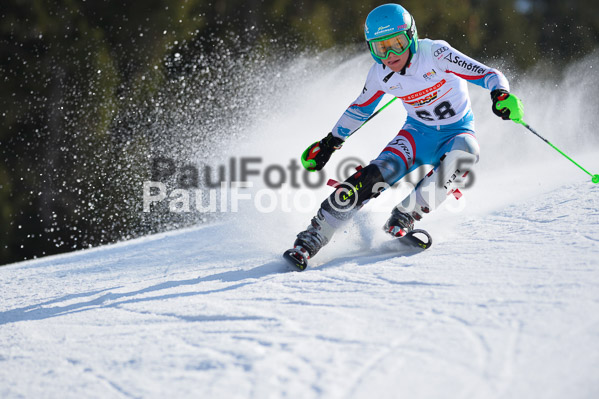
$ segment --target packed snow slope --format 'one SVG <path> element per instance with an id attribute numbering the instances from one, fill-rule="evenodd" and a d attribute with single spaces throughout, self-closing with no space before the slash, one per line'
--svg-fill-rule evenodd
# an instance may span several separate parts
<path id="1" fill-rule="evenodd" d="M 246 201 L 239 211 L 226 213 L 220 223 L 162 234 L 80 252 L 28 261 L 0 268 L 0 398 L 160 398 L 165 397 L 246 398 L 599 398 L 599 185 L 592 184 L 589 177 L 520 126 L 500 120 L 491 114 L 487 91 L 472 90 L 482 151 L 481 161 L 472 172 L 477 181 L 458 202 L 453 197 L 421 223 L 435 237 L 432 248 L 420 254 L 400 253 L 380 229 L 393 205 L 401 199 L 401 190 L 389 190 L 372 202 L 315 257 L 306 272 L 290 272 L 280 254 L 291 245 L 297 232 L 306 227 L 317 206 L 291 211 L 280 204 L 269 211 L 257 211 L 255 202 Z M 370 60 L 362 55 L 351 61 L 360 69 L 352 73 L 348 63 L 317 76 L 266 122 L 256 122 L 258 132 L 238 148 L 240 153 L 264 156 L 266 165 L 277 161 L 283 165 L 322 135 L 359 90 Z M 582 97 L 584 81 L 576 95 L 567 92 L 553 95 L 544 85 L 519 86 L 532 125 L 594 172 L 599 171 L 596 135 Z M 345 157 L 356 156 L 368 161 L 392 138 L 405 115 L 400 108 L 389 108 L 342 148 Z M 331 189 L 324 187 L 311 191 L 321 201 Z M 338 85 L 338 74 L 345 74 L 352 87 Z M 309 112 L 315 116 L 336 115 L 318 122 L 305 117 Z M 568 123 L 559 118 L 558 106 L 570 115 Z M 327 170 L 334 170 L 342 155 L 336 154 Z M 291 196 L 307 191 L 306 187 L 290 192 Z M 544 94 L 543 104 L 532 100 Z"/>
<path id="2" fill-rule="evenodd" d="M 324 248 L 321 261 L 305 272 L 289 272 L 279 253 L 286 245 L 259 244 L 227 223 L 150 237 L 116 245 L 8 266 L 0 269 L 0 396 L 4 398 L 157 397 L 261 398 L 270 397 L 331 398 L 599 398 L 599 186 L 579 181 L 483 216 L 467 218 L 439 235 L 431 250 L 412 256 L 399 256 L 387 247 L 347 249 L 342 236 L 329 245 L 344 248 L 344 255 L 333 259 Z M 294 237 L 286 231 L 280 232 L 289 241 Z"/>

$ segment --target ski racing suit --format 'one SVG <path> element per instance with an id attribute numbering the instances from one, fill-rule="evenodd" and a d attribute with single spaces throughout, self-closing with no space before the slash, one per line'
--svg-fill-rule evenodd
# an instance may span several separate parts
<path id="1" fill-rule="evenodd" d="M 452 48 L 447 42 L 440 40 L 420 39 L 418 50 L 402 73 L 390 71 L 384 64 L 375 63 L 369 71 L 363 91 L 342 115 L 332 130 L 332 135 L 345 140 L 371 116 L 384 94 L 389 94 L 401 100 L 408 114 L 406 122 L 397 134 L 370 165 L 376 165 L 383 181 L 391 186 L 408 173 L 423 165 L 432 165 L 434 169 L 418 184 L 412 192 L 398 207 L 412 214 L 416 220 L 437 207 L 453 191 L 452 185 L 461 166 L 475 164 L 478 160 L 479 148 L 474 129 L 474 119 L 467 87 L 467 81 L 490 90 L 501 89 L 509 91 L 508 81 L 502 73 L 479 62 Z"/>

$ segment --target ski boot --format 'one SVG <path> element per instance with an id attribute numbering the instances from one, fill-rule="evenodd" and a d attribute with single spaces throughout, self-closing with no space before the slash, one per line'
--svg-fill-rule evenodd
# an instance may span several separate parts
<path id="1" fill-rule="evenodd" d="M 384 226 L 384 230 L 388 233 L 394 237 L 402 237 L 414 230 L 414 224 L 415 218 L 408 213 L 400 211 L 396 206 L 392 211 L 391 217 L 387 221 Z"/>
<path id="2" fill-rule="evenodd" d="M 427 231 L 420 229 L 414 229 L 414 222 L 419 220 L 422 218 L 416 211 L 411 214 L 401 211 L 396 207 L 392 210 L 392 214 L 385 224 L 384 229 L 387 233 L 400 240 L 404 244 L 411 247 L 422 249 L 428 249 L 432 244 L 432 238 Z"/>
<path id="3" fill-rule="evenodd" d="M 328 223 L 325 218 L 322 209 L 319 209 L 316 216 L 312 218 L 311 223 L 306 230 L 299 233 L 294 243 L 294 248 L 288 250 L 282 255 L 286 260 L 300 270 L 305 270 L 307 266 L 307 260 L 314 256 L 324 245 L 326 245 L 334 234 L 335 228 Z"/>

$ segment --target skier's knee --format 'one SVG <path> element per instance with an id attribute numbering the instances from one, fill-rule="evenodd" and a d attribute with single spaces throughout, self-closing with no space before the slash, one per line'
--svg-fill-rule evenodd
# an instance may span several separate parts
<path id="1" fill-rule="evenodd" d="M 448 152 L 458 151 L 462 151 L 466 153 L 470 154 L 474 156 L 474 158 L 467 157 L 469 158 L 469 160 L 473 159 L 475 163 L 479 161 L 480 148 L 477 139 L 473 135 L 469 134 L 462 134 L 455 137 L 451 146 Z"/>
<path id="2" fill-rule="evenodd" d="M 321 208 L 339 220 L 346 220 L 350 218 L 356 210 L 372 198 L 377 196 L 388 186 L 384 181 L 383 177 L 378 167 L 374 164 L 370 164 L 355 173 L 337 187 L 334 193 L 321 204 Z"/>

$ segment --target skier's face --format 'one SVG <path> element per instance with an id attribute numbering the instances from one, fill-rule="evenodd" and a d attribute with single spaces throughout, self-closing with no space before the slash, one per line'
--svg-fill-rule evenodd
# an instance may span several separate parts
<path id="1" fill-rule="evenodd" d="M 385 65 L 395 72 L 399 72 L 403 69 L 407 62 L 410 54 L 409 49 L 399 56 L 393 53 L 389 53 L 389 58 L 381 60 L 383 63 Z"/>

